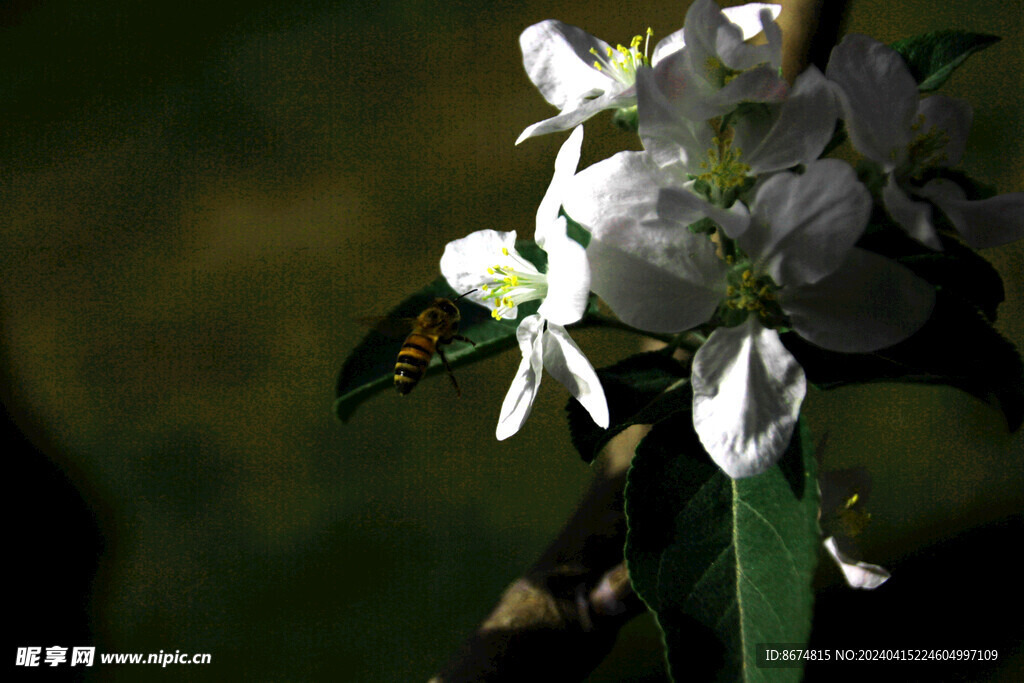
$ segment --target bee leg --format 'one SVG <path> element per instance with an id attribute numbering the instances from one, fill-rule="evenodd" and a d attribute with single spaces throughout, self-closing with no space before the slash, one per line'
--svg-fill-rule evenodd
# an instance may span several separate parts
<path id="1" fill-rule="evenodd" d="M 446 357 L 440 345 L 437 345 L 436 351 L 443 362 L 457 396 L 461 397 L 461 391 L 454 374 Z"/>
<path id="2" fill-rule="evenodd" d="M 472 340 L 464 336 L 460 335 L 454 335 L 453 339 L 469 343 L 475 347 L 477 345 Z"/>

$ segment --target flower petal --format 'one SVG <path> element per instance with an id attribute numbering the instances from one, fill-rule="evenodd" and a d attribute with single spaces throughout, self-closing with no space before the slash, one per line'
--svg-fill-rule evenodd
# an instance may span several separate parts
<path id="1" fill-rule="evenodd" d="M 588 228 L 594 237 L 600 239 L 607 231 L 616 231 L 645 219 L 656 218 L 657 187 L 670 185 L 676 180 L 674 176 L 662 171 L 647 154 L 640 152 L 620 152 L 605 160 L 592 165 L 575 175 L 567 185 L 562 200 L 566 212 L 572 219 Z"/>
<path id="2" fill-rule="evenodd" d="M 622 320 L 641 329 L 652 331 L 681 331 L 706 321 L 725 292 L 724 265 L 714 254 L 714 247 L 709 240 L 694 235 L 680 225 L 659 218 L 657 214 L 658 187 L 674 185 L 678 180 L 677 176 L 658 168 L 646 153 L 623 152 L 589 167 L 575 176 L 563 201 L 568 215 L 589 229 L 592 236 L 587 252 L 591 267 L 591 289 L 605 300 Z"/>
<path id="3" fill-rule="evenodd" d="M 811 285 L 785 288 L 780 292 L 779 301 L 795 329 L 802 337 L 823 348 L 847 353 L 866 352 L 890 346 L 909 337 L 927 321 L 934 306 L 935 288 L 903 266 L 887 258 L 859 248 L 853 248 L 844 264 L 832 274 Z"/>
<path id="4" fill-rule="evenodd" d="M 594 49 L 603 55 L 608 48 L 608 44 L 578 28 L 556 20 L 546 20 L 525 28 L 520 38 L 524 67 L 530 79 L 549 103 L 562 110 L 570 105 L 575 106 L 588 93 L 595 91 L 607 91 L 616 82 L 593 67 L 594 58 L 589 50 Z"/>
<path id="5" fill-rule="evenodd" d="M 584 99 L 576 105 L 571 105 L 558 115 L 532 124 L 525 129 L 516 140 L 517 145 L 529 138 L 545 134 L 567 130 L 574 127 L 606 109 L 630 106 L 635 103 L 635 87 L 621 88 L 617 83 L 614 88 L 591 99 Z"/>
<path id="6" fill-rule="evenodd" d="M 752 315 L 741 326 L 716 329 L 694 356 L 692 379 L 694 394 L 693 415 L 694 425 L 701 442 L 718 466 L 733 479 L 760 474 L 776 463 L 789 444 L 806 390 L 806 380 L 802 368 L 782 344 L 777 333 L 764 327 Z"/>
<path id="7" fill-rule="evenodd" d="M 767 41 L 759 44 L 747 41 L 743 36 L 743 32 L 739 31 L 739 40 L 735 39 L 736 33 L 719 27 L 716 45 L 718 54 L 723 64 L 731 69 L 745 71 L 764 64 L 770 65 L 776 73 L 781 65 L 781 31 L 774 21 L 770 9 L 758 13 L 758 32 L 764 31 Z M 727 18 L 723 10 L 722 14 L 726 21 L 726 26 L 735 27 Z"/>
<path id="8" fill-rule="evenodd" d="M 847 163 L 838 160 L 826 159 L 810 163 L 803 175 L 780 173 L 768 179 L 757 192 L 754 202 L 754 225 L 739 238 L 740 245 L 758 265 L 758 269 L 769 274 L 779 285 L 794 285 L 816 282 L 838 268 L 866 227 L 873 202 L 866 188 L 857 181 L 854 171 Z"/>
<path id="9" fill-rule="evenodd" d="M 717 283 L 709 277 L 707 282 L 694 282 L 628 251 L 628 245 L 619 246 L 611 241 L 592 240 L 586 249 L 591 266 L 591 289 L 605 301 L 622 321 L 638 329 L 655 332 L 677 332 L 690 329 L 710 319 L 725 293 L 725 280 L 722 276 Z M 708 240 L 701 241 L 711 247 Z"/>
<path id="10" fill-rule="evenodd" d="M 538 315 L 533 315 L 523 319 L 517 329 L 517 338 L 522 355 L 522 360 L 503 402 L 496 431 L 497 440 L 504 440 L 517 433 L 531 412 L 532 406 L 541 382 L 543 366 L 543 334 L 544 320 Z"/>
<path id="11" fill-rule="evenodd" d="M 841 551 L 838 546 L 835 537 L 827 537 L 824 542 L 825 548 L 837 563 L 850 587 L 869 590 L 879 587 L 891 577 L 890 573 L 882 567 L 853 559 Z"/>
<path id="12" fill-rule="evenodd" d="M 639 134 L 646 150 L 659 167 L 673 165 L 678 173 L 701 174 L 700 162 L 712 146 L 713 130 L 705 121 L 696 121 L 685 116 L 678 103 L 686 83 L 684 75 L 682 81 L 678 80 L 675 68 L 680 62 L 675 58 L 654 69 L 642 69 L 637 72 L 636 90 L 639 115 Z"/>
<path id="13" fill-rule="evenodd" d="M 544 247 L 548 231 L 556 221 L 562 204 L 562 197 L 568 183 L 574 177 L 580 156 L 583 137 L 583 126 L 577 126 L 560 148 L 555 160 L 554 171 L 550 184 L 537 210 L 535 240 L 539 246 Z M 560 230 L 564 234 L 564 220 Z"/>
<path id="14" fill-rule="evenodd" d="M 743 150 L 742 161 L 750 166 L 753 174 L 782 170 L 800 164 L 808 164 L 817 159 L 832 137 L 838 112 L 838 105 L 835 96 L 821 72 L 812 65 L 797 78 L 787 97 L 768 121 L 750 116 L 741 118 L 736 122 L 733 148 Z"/>
<path id="15" fill-rule="evenodd" d="M 486 268 L 499 264 L 509 264 L 521 271 L 529 264 L 521 258 L 514 262 L 502 253 L 503 247 L 511 253 L 515 253 L 516 231 L 502 232 L 491 230 L 482 230 L 471 233 L 465 237 L 448 243 L 440 261 L 441 272 L 454 291 L 461 293 L 474 289 L 478 290 L 467 295 L 467 299 L 490 309 L 491 305 L 483 300 L 485 293 L 478 288 L 490 279 Z M 512 310 L 506 312 L 503 317 L 515 319 L 516 312 Z"/>
<path id="16" fill-rule="evenodd" d="M 724 85 L 711 100 L 721 113 L 725 113 L 741 102 L 782 102 L 789 92 L 789 85 L 778 73 L 778 68 L 763 66 L 757 66 L 744 71 Z"/>
<path id="17" fill-rule="evenodd" d="M 888 176 L 887 182 L 882 191 L 882 197 L 886 209 L 895 222 L 899 225 L 912 237 L 923 244 L 935 250 L 942 250 L 942 246 L 932 222 L 932 210 L 930 205 L 924 202 L 917 202 L 910 198 L 898 185 L 892 176 Z"/>
<path id="18" fill-rule="evenodd" d="M 769 67 L 761 66 L 742 72 L 722 87 L 699 74 L 703 67 L 694 64 L 698 59 L 688 48 L 663 58 L 655 68 L 658 84 L 676 115 L 699 122 L 725 114 L 742 101 L 765 102 L 776 102 L 784 100 L 789 88 L 787 82 L 778 75 L 777 71 Z M 707 59 L 715 59 L 711 55 Z"/>
<path id="19" fill-rule="evenodd" d="M 924 117 L 924 122 L 920 129 L 925 135 L 934 128 L 947 134 L 944 146 L 935 153 L 941 157 L 940 165 L 950 167 L 958 165 L 964 152 L 973 115 L 971 105 L 965 100 L 939 95 L 934 95 L 921 100 L 918 107 L 918 114 Z"/>
<path id="20" fill-rule="evenodd" d="M 967 200 L 963 191 L 956 183 L 945 179 L 934 179 L 918 192 L 934 202 L 946 215 L 970 246 L 978 249 L 998 246 L 1024 238 L 1024 193 L 1008 193 L 982 200 Z"/>
<path id="21" fill-rule="evenodd" d="M 761 10 L 768 10 L 772 19 L 777 18 L 781 11 L 781 5 L 764 3 L 749 3 L 741 6 L 722 8 L 721 12 L 729 22 L 739 27 L 744 41 L 748 40 L 762 31 Z M 660 40 L 655 47 L 652 53 L 651 64 L 656 66 L 661 59 L 680 50 L 685 46 L 685 29 L 680 29 Z"/>
<path id="22" fill-rule="evenodd" d="M 754 45 L 745 43 L 744 31 L 725 16 L 717 4 L 711 0 L 698 0 L 689 7 L 684 24 L 687 48 L 695 58 L 692 62 L 697 69 L 702 69 L 709 58 L 717 59 L 730 68 L 740 70 L 748 69 L 758 64 L 770 61 L 762 56 L 768 45 Z"/>
<path id="23" fill-rule="evenodd" d="M 685 189 L 672 187 L 661 189 L 658 194 L 657 211 L 659 219 L 675 223 L 680 230 L 704 217 L 710 218 L 723 228 L 726 235 L 735 239 L 745 232 L 750 225 L 750 217 L 746 206 L 741 202 L 735 202 L 730 208 L 726 209 L 713 205 L 688 189 L 692 183 L 688 183 Z M 717 272 L 715 264 L 709 262 L 703 264 L 702 270 Z"/>
<path id="24" fill-rule="evenodd" d="M 782 9 L 780 4 L 760 3 L 748 3 L 741 6 L 722 8 L 721 11 L 728 21 L 740 28 L 743 40 L 747 41 L 762 31 L 762 25 L 761 10 L 767 10 L 772 20 L 777 19 Z"/>
<path id="25" fill-rule="evenodd" d="M 543 367 L 558 381 L 586 408 L 591 417 L 599 427 L 607 428 L 609 424 L 609 415 L 607 403 L 603 388 L 593 367 L 562 325 L 549 323 L 543 337 Z"/>
<path id="26" fill-rule="evenodd" d="M 918 108 L 918 94 L 917 85 L 901 56 L 891 48 L 865 35 L 849 34 L 833 50 L 826 71 L 827 78 L 837 84 L 848 132 L 856 149 L 889 171 L 904 159 L 911 136 L 910 128 Z"/>
<path id="27" fill-rule="evenodd" d="M 547 320 L 560 325 L 568 325 L 581 319 L 589 298 L 591 277 L 587 254 L 584 247 L 567 235 L 565 218 L 560 216 L 554 224 L 555 229 L 550 231 L 545 246 L 548 257 L 547 284 L 548 288 L 546 296 L 537 312 Z"/>
<path id="28" fill-rule="evenodd" d="M 651 56 L 651 65 L 656 66 L 664 58 L 681 50 L 685 47 L 685 28 L 681 28 L 663 38 L 656 44 Z"/>

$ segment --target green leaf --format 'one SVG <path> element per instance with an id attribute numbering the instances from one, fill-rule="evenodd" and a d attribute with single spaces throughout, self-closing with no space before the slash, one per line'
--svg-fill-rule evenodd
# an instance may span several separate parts
<path id="1" fill-rule="evenodd" d="M 637 424 L 652 424 L 679 410 L 691 410 L 692 394 L 688 384 L 689 368 L 661 352 L 646 352 L 629 357 L 611 366 L 596 370 L 609 405 L 610 427 L 603 430 L 594 423 L 586 409 L 574 399 L 569 400 L 566 409 L 572 442 L 584 461 L 590 464 L 613 437 L 628 427 Z"/>
<path id="2" fill-rule="evenodd" d="M 782 335 L 782 341 L 802 366 L 809 381 L 824 389 L 855 383 L 886 381 L 949 385 L 961 389 L 1001 410 L 1011 431 L 1018 429 L 1024 418 L 1024 364 L 1015 346 L 996 331 L 980 311 L 959 297 L 940 290 L 931 318 L 919 331 L 899 344 L 872 353 L 848 354 L 826 351 L 803 340 L 794 333 Z"/>
<path id="3" fill-rule="evenodd" d="M 944 291 L 948 295 L 954 295 L 980 310 L 990 322 L 996 319 L 998 306 L 1005 298 L 1003 283 L 998 271 L 982 256 L 956 239 L 940 233 L 943 250 L 938 252 L 931 250 L 912 238 L 877 209 L 865 236 L 858 242 L 858 246 L 895 260 L 912 270 L 916 274 Z M 936 219 L 941 223 L 944 219 L 936 213 Z"/>
<path id="4" fill-rule="evenodd" d="M 566 219 L 567 229 L 567 235 L 586 249 L 591 240 L 591 233 L 580 224 L 575 221 L 562 210 L 560 210 L 560 215 Z"/>
<path id="5" fill-rule="evenodd" d="M 392 385 L 395 362 L 405 336 L 374 330 L 369 332 L 349 355 L 342 367 L 336 387 L 335 412 L 342 421 L 346 421 L 360 404 L 378 392 Z M 475 342 L 476 346 L 457 341 L 446 347 L 445 352 L 451 366 L 456 367 L 489 357 L 516 345 L 517 321 L 498 321 L 491 317 L 489 310 L 466 300 L 457 303 L 461 314 L 460 333 Z M 389 312 L 386 319 L 394 321 L 415 317 L 437 297 L 453 299 L 460 294 L 453 291 L 443 277 L 439 277 L 430 284 L 406 299 Z M 421 382 L 444 370 L 440 359 L 435 354 Z M 536 311 L 537 304 L 520 306 L 520 319 Z"/>
<path id="6" fill-rule="evenodd" d="M 819 501 L 812 450 L 804 427 L 796 432 L 780 463 L 760 476 L 734 480 L 723 474 L 701 447 L 688 413 L 681 413 L 656 424 L 638 448 L 626 481 L 625 504 L 628 525 L 626 555 L 630 577 L 638 594 L 655 613 L 662 631 L 670 670 L 687 679 L 744 681 L 799 680 L 800 669 L 761 669 L 756 666 L 757 643 L 805 643 L 810 635 L 813 596 L 812 581 L 821 540 L 817 520 Z"/>
<path id="7" fill-rule="evenodd" d="M 998 307 L 1005 297 L 1002 279 L 993 266 L 976 252 L 961 244 L 946 240 L 943 252 L 930 252 L 900 258 L 899 262 L 909 268 L 922 278 L 943 289 L 946 293 L 956 295 L 977 308 L 990 323 L 996 320 Z"/>
<path id="8" fill-rule="evenodd" d="M 922 93 L 937 90 L 970 55 L 983 49 L 1000 40 L 998 36 L 949 30 L 944 30 L 912 37 L 894 42 L 890 45 L 904 58 Z"/>

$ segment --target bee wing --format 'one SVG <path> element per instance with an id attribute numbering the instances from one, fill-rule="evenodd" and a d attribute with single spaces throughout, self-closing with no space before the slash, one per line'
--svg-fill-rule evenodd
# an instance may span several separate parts
<path id="1" fill-rule="evenodd" d="M 356 321 L 362 326 L 373 330 L 387 337 L 398 340 L 403 339 L 409 334 L 415 322 L 415 318 L 411 318 L 383 316 L 368 316 L 356 318 Z"/>

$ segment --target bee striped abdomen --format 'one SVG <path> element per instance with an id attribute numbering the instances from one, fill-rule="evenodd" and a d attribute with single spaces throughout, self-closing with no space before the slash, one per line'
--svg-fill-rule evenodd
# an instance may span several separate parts
<path id="1" fill-rule="evenodd" d="M 399 353 L 394 372 L 394 383 L 397 390 L 400 394 L 408 394 L 422 377 L 436 349 L 436 341 L 431 337 L 414 332 L 407 337 Z"/>

